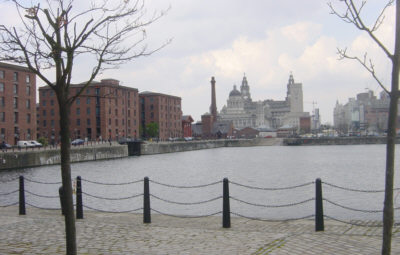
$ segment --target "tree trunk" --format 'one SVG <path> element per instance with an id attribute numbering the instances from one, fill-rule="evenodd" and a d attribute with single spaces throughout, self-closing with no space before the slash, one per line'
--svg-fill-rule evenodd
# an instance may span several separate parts
<path id="1" fill-rule="evenodd" d="M 399 72 L 400 42 L 400 0 L 396 0 L 396 20 L 395 45 L 394 54 L 392 60 L 392 71 L 391 84 L 390 103 L 388 125 L 386 156 L 386 168 L 385 193 L 383 219 L 383 231 L 382 254 L 387 255 L 391 254 L 391 249 L 392 231 L 394 220 L 393 195 L 394 181 L 394 166 L 395 152 L 396 130 L 398 107 Z"/>
<path id="2" fill-rule="evenodd" d="M 71 178 L 70 155 L 70 122 L 69 115 L 70 107 L 64 100 L 59 98 L 60 125 L 61 145 L 61 169 L 62 183 L 64 195 L 65 209 L 65 220 L 66 242 L 66 255 L 76 255 L 77 253 L 76 237 L 75 220 L 74 210 L 73 203 L 73 197 Z"/>

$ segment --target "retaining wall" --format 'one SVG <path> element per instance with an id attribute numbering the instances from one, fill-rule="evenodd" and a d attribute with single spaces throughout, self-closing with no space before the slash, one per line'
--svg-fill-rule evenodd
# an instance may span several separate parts
<path id="1" fill-rule="evenodd" d="M 49 149 L 45 150 L 41 150 L 27 151 L 23 150 L 19 151 L 11 151 L 0 153 L 0 170 L 33 167 L 47 165 L 60 164 L 61 160 L 60 151 L 59 149 Z M 128 156 L 128 149 L 126 145 L 117 145 L 109 146 L 105 145 L 103 146 L 83 147 L 75 148 L 71 148 L 71 162 L 78 162 L 98 160 L 119 158 Z"/>
<path id="2" fill-rule="evenodd" d="M 283 144 L 288 145 L 349 145 L 372 144 L 386 144 L 386 137 L 322 137 L 320 138 L 286 138 L 283 140 Z M 396 144 L 400 143 L 400 137 L 396 137 Z"/>
<path id="3" fill-rule="evenodd" d="M 229 139 L 192 141 L 170 142 L 159 142 L 161 143 L 153 142 L 146 142 L 141 145 L 141 155 L 148 155 L 164 153 L 169 153 L 187 151 L 206 149 L 218 148 L 223 147 L 239 147 L 262 146 L 277 145 L 281 145 L 283 139 L 275 138 L 257 138 L 255 139 Z"/>

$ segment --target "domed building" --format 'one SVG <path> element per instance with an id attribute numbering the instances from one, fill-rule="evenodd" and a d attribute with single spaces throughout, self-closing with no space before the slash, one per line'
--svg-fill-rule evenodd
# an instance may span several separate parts
<path id="1" fill-rule="evenodd" d="M 246 76 L 244 75 L 239 91 L 236 85 L 234 85 L 232 90 L 229 94 L 227 104 L 223 107 L 218 116 L 218 120 L 231 121 L 236 129 L 242 129 L 247 127 L 256 128 L 270 128 L 277 129 L 284 126 L 286 127 L 290 127 L 296 130 L 300 130 L 300 122 L 301 118 L 309 118 L 309 112 L 303 112 L 303 102 L 302 83 L 295 83 L 291 73 L 289 79 L 287 86 L 287 96 L 285 100 L 281 101 L 272 100 L 270 99 L 261 101 L 253 102 L 251 98 L 250 89 Z"/>

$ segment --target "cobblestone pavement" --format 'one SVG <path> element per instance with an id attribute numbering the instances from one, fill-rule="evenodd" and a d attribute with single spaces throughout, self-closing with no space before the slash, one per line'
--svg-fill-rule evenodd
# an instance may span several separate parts
<path id="1" fill-rule="evenodd" d="M 381 228 L 359 227 L 329 220 L 325 220 L 325 232 L 314 232 L 314 222 L 310 220 L 304 220 L 288 222 L 265 222 L 249 220 L 242 218 L 232 218 L 232 228 L 223 230 L 221 216 L 216 216 L 197 219 L 184 219 L 152 214 L 152 224 L 142 224 L 142 214 L 110 214 L 84 211 L 84 219 L 77 221 L 78 254 L 211 254 L 336 254 L 380 254 L 381 240 Z M 0 208 L 0 254 L 65 254 L 64 220 L 59 211 L 50 211 L 27 208 L 27 215 L 19 216 L 17 207 Z M 392 244 L 392 254 L 400 254 L 400 229 L 397 225 L 394 229 L 394 236 Z"/>

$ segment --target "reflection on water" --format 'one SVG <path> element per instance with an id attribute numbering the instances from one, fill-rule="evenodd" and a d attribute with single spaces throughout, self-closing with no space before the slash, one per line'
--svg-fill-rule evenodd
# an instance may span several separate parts
<path id="1" fill-rule="evenodd" d="M 234 148 L 223 148 L 127 158 L 114 160 L 72 164 L 72 175 L 88 180 L 109 183 L 122 183 L 142 179 L 146 176 L 155 181 L 174 185 L 187 186 L 203 184 L 219 181 L 226 177 L 231 181 L 249 186 L 262 187 L 285 187 L 314 181 L 319 177 L 324 182 L 355 189 L 384 190 L 385 156 L 385 145 L 355 145 L 353 146 L 281 146 Z M 248 216 L 275 219 L 294 218 L 314 214 L 314 201 L 291 207 L 275 208 L 256 207 L 236 201 L 243 200 L 255 204 L 274 205 L 294 203 L 315 197 L 315 186 L 311 185 L 285 191 L 272 191 L 254 190 L 231 184 L 230 186 L 231 196 L 238 200 L 231 200 L 231 211 Z M 180 189 L 163 186 L 150 182 L 150 191 L 153 195 L 170 201 L 191 202 L 208 200 L 222 195 L 222 183 L 201 188 L 191 189 Z M 383 193 L 369 193 L 351 192 L 323 185 L 324 198 L 349 207 L 370 210 L 381 210 L 383 203 Z M 196 215 L 210 214 L 222 210 L 222 199 L 199 205 L 180 205 L 170 204 L 152 197 L 151 204 L 152 208 L 169 214 Z M 127 197 L 143 193 L 143 182 L 130 185 L 112 186 L 105 186 L 83 181 L 83 191 L 89 194 L 112 198 Z M 27 169 L 1 172 L 0 181 L 7 181 L 22 175 L 31 180 L 50 182 L 59 182 L 61 177 L 59 165 Z M 142 207 L 142 197 L 120 200 L 104 200 L 84 195 L 84 204 L 91 207 L 107 210 L 130 210 Z M 381 213 L 366 213 L 350 211 L 325 202 L 324 214 L 344 219 L 381 219 Z M 26 181 L 26 189 L 37 194 L 57 195 L 59 185 L 45 185 Z M 26 200 L 32 204 L 47 207 L 59 207 L 59 200 L 50 198 L 44 199 L 28 194 Z M 0 194 L 17 189 L 18 180 L 0 184 Z M 7 196 L 0 196 L 0 205 L 18 200 L 18 193 Z M 400 208 L 400 191 L 395 191 L 395 206 Z M 399 150 L 397 150 L 397 167 L 400 159 Z M 395 179 L 395 186 L 400 187 L 399 181 Z"/>

